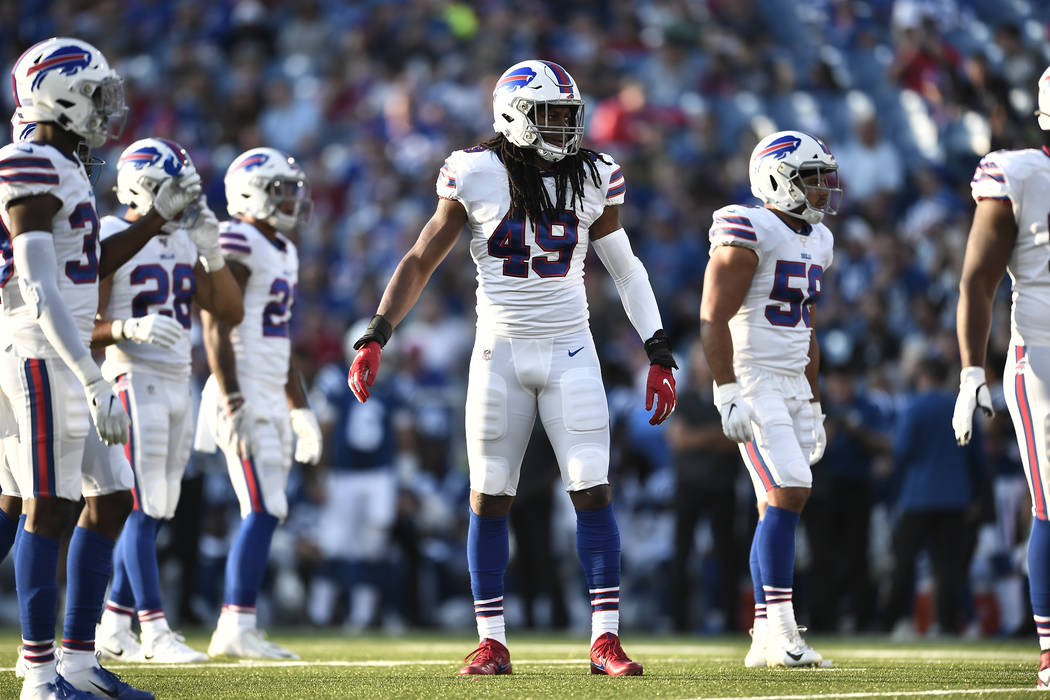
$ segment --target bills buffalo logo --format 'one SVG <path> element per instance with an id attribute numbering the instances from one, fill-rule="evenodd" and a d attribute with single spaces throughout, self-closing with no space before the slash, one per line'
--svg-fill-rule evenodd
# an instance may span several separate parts
<path id="1" fill-rule="evenodd" d="M 523 66 L 503 75 L 498 82 L 495 88 L 494 93 L 519 89 L 529 84 L 536 76 L 536 72 L 527 66 Z"/>
<path id="2" fill-rule="evenodd" d="M 64 75 L 73 75 L 82 69 L 90 66 L 91 56 L 88 51 L 78 46 L 67 46 L 58 49 L 42 59 L 27 70 L 27 77 L 33 76 L 32 89 L 37 89 L 45 76 L 53 71 L 57 71 Z"/>
<path id="3" fill-rule="evenodd" d="M 781 160 L 789 154 L 794 152 L 801 145 L 801 139 L 792 135 L 785 135 L 771 142 L 758 154 L 758 158 L 772 157 L 777 160 Z"/>
<path id="4" fill-rule="evenodd" d="M 242 169 L 250 171 L 265 164 L 269 160 L 269 155 L 264 153 L 260 153 L 249 156 L 231 168 L 231 172 Z"/>
<path id="5" fill-rule="evenodd" d="M 140 170 L 147 166 L 159 163 L 166 174 L 173 177 L 178 176 L 182 169 L 184 162 L 181 157 L 177 158 L 173 153 L 162 154 L 158 148 L 151 146 L 145 146 L 121 157 L 118 163 L 118 167 L 129 164 L 136 169 Z"/>

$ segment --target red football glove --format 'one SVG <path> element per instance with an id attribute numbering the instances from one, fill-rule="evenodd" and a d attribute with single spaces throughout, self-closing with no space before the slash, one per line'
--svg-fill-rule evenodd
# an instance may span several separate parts
<path id="1" fill-rule="evenodd" d="M 655 401 L 656 409 L 648 422 L 652 425 L 658 425 L 668 418 L 675 409 L 677 404 L 675 381 L 671 368 L 656 364 L 651 364 L 646 385 L 646 410 L 652 410 Z"/>
<path id="2" fill-rule="evenodd" d="M 380 365 L 381 347 L 377 341 L 369 341 L 358 350 L 348 373 L 348 385 L 358 400 L 363 403 L 369 398 L 369 387 L 373 384 Z"/>

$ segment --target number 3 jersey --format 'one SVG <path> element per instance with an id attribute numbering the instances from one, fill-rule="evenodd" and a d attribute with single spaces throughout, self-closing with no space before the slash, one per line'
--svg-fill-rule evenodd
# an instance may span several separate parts
<path id="1" fill-rule="evenodd" d="M 811 335 L 810 302 L 815 301 L 822 291 L 822 276 L 833 260 L 833 236 L 824 224 L 807 225 L 798 233 L 771 210 L 763 207 L 732 205 L 715 211 L 709 235 L 711 251 L 724 245 L 744 247 L 757 253 L 758 263 L 750 287 L 740 308 L 729 323 L 733 343 L 735 372 L 739 374 L 753 368 L 779 374 L 798 375 L 806 368 Z"/>
<path id="2" fill-rule="evenodd" d="M 194 268 L 197 258 L 197 249 L 183 229 L 173 233 L 156 235 L 112 275 L 109 297 L 101 317 L 107 320 L 122 320 L 160 314 L 171 317 L 180 322 L 185 330 L 174 348 L 168 349 L 152 343 L 142 343 L 126 340 L 106 347 L 106 376 L 116 376 L 131 369 L 133 362 L 136 368 L 148 368 L 167 376 L 186 379 L 190 374 L 191 351 L 190 329 L 191 325 L 190 307 L 196 288 Z M 120 217 L 106 216 L 101 221 L 101 240 L 125 230 L 131 224 Z"/>
<path id="3" fill-rule="evenodd" d="M 553 337 L 588 329 L 588 310 L 583 277 L 590 227 L 607 206 L 623 204 L 626 188 L 620 166 L 603 153 L 594 161 L 599 177 L 599 185 L 595 185 L 586 167 L 582 201 L 570 202 L 549 221 L 535 223 L 509 214 L 511 203 L 507 170 L 497 154 L 481 145 L 455 152 L 447 158 L 436 183 L 437 196 L 461 202 L 465 209 L 472 234 L 470 248 L 477 271 L 477 327 L 505 337 Z M 557 202 L 553 176 L 542 179 L 553 202 Z"/>
<path id="4" fill-rule="evenodd" d="M 67 156 L 53 146 L 35 142 L 18 142 L 0 148 L 0 218 L 3 224 L 0 233 L 0 283 L 3 287 L 0 332 L 3 346 L 13 343 L 24 356 L 39 358 L 59 358 L 58 354 L 50 345 L 36 321 L 36 309 L 24 300 L 18 282 L 18 270 L 14 269 L 8 204 L 20 198 L 49 194 L 61 203 L 51 223 L 57 262 L 57 284 L 61 297 L 74 318 L 81 338 L 86 346 L 90 341 L 98 300 L 98 260 L 101 252 L 98 236 L 98 221 L 93 190 L 81 162 L 74 156 Z"/>
<path id="5" fill-rule="evenodd" d="M 972 195 L 975 200 L 990 199 L 1005 201 L 1011 204 L 1017 227 L 1017 236 L 1007 267 L 1012 282 L 1011 343 L 1017 345 L 1050 346 L 1050 227 L 1050 151 L 1045 146 L 1042 150 L 1034 149 L 992 152 L 981 160 L 971 182 Z"/>
<path id="6" fill-rule="evenodd" d="M 238 377 L 243 385 L 247 378 L 265 392 L 276 392 L 283 399 L 290 361 L 290 323 L 297 285 L 299 261 L 295 244 L 278 232 L 272 241 L 249 223 L 234 219 L 220 224 L 220 240 L 222 252 L 226 260 L 243 265 L 250 273 L 243 296 L 244 314 L 243 322 L 231 330 L 231 341 L 235 353 Z"/>

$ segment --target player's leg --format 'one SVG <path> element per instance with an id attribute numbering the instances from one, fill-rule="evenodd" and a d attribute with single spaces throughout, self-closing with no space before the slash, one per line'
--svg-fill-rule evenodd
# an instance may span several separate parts
<path id="1" fill-rule="evenodd" d="M 471 492 L 467 547 L 468 565 L 480 646 L 467 657 L 468 664 L 459 670 L 460 675 L 492 675 L 512 672 L 507 646 L 503 608 L 504 576 L 509 559 L 508 514 L 516 490 L 521 463 L 536 417 L 536 401 L 532 392 L 521 384 L 536 369 L 530 365 L 537 360 L 536 348 L 526 349 L 515 346 L 516 340 L 478 336 L 474 347 L 469 370 L 465 423 Z"/>
<path id="2" fill-rule="evenodd" d="M 1039 688 L 1050 686 L 1050 523 L 1048 519 L 1048 502 L 1050 498 L 1050 460 L 1047 425 L 1050 416 L 1050 348 L 1012 346 L 1006 363 L 1003 386 L 1005 398 L 1015 430 L 1022 461 L 1032 500 L 1033 516 L 1032 528 L 1027 550 L 1030 598 L 1040 645 L 1041 657 L 1038 679 Z"/>
<path id="3" fill-rule="evenodd" d="M 753 587 L 754 613 L 753 623 L 750 632 L 752 642 L 745 659 L 745 667 L 766 667 L 765 657 L 766 645 L 769 633 L 765 594 L 763 586 L 758 542 L 767 504 L 761 482 L 756 485 L 756 495 L 757 521 L 749 552 L 749 566 Z M 756 478 L 754 472 L 749 468 L 748 472 L 754 482 Z M 741 444 L 740 448 L 743 454 L 745 446 Z"/>
<path id="4" fill-rule="evenodd" d="M 13 472 L 13 461 L 17 458 L 18 442 L 18 431 L 17 422 L 11 406 L 5 394 L 0 389 L 0 562 L 4 559 L 13 546 L 20 524 L 22 513 L 21 497 Z"/>

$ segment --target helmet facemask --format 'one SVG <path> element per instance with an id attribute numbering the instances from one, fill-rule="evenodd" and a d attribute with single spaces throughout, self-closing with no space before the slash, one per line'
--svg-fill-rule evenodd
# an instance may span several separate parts
<path id="1" fill-rule="evenodd" d="M 109 140 L 119 140 L 125 126 L 128 109 L 125 102 L 123 79 L 111 75 L 99 81 L 81 81 L 74 89 L 91 100 L 92 110 L 83 120 L 84 124 L 73 124 L 71 119 L 59 117 L 59 125 L 80 135 L 89 148 L 97 148 L 103 145 Z M 57 101 L 62 107 L 73 107 L 72 103 L 65 105 L 60 97 Z"/>
<path id="2" fill-rule="evenodd" d="M 813 224 L 821 222 L 825 216 L 836 214 L 841 203 L 842 189 L 839 185 L 837 166 L 830 166 L 817 160 L 809 163 L 803 163 L 789 179 L 790 186 L 798 190 L 801 195 L 802 204 L 797 208 L 785 213 Z M 812 179 L 816 177 L 816 182 L 807 183 L 806 179 Z M 811 195 L 816 195 L 816 205 Z"/>
<path id="3" fill-rule="evenodd" d="M 556 162 L 579 151 L 584 131 L 584 103 L 576 99 L 533 101 L 522 98 L 518 101 L 529 105 L 525 116 L 528 123 L 522 138 L 530 143 L 527 147 L 534 148 L 543 159 Z M 570 111 L 566 125 L 557 125 L 557 115 L 553 113 L 552 107 L 566 107 Z"/>
<path id="4" fill-rule="evenodd" d="M 265 220 L 281 232 L 288 232 L 307 223 L 312 212 L 312 203 L 309 184 L 303 176 L 299 178 L 276 178 L 265 184 L 259 182 L 259 186 L 265 190 L 271 209 L 271 213 Z"/>

